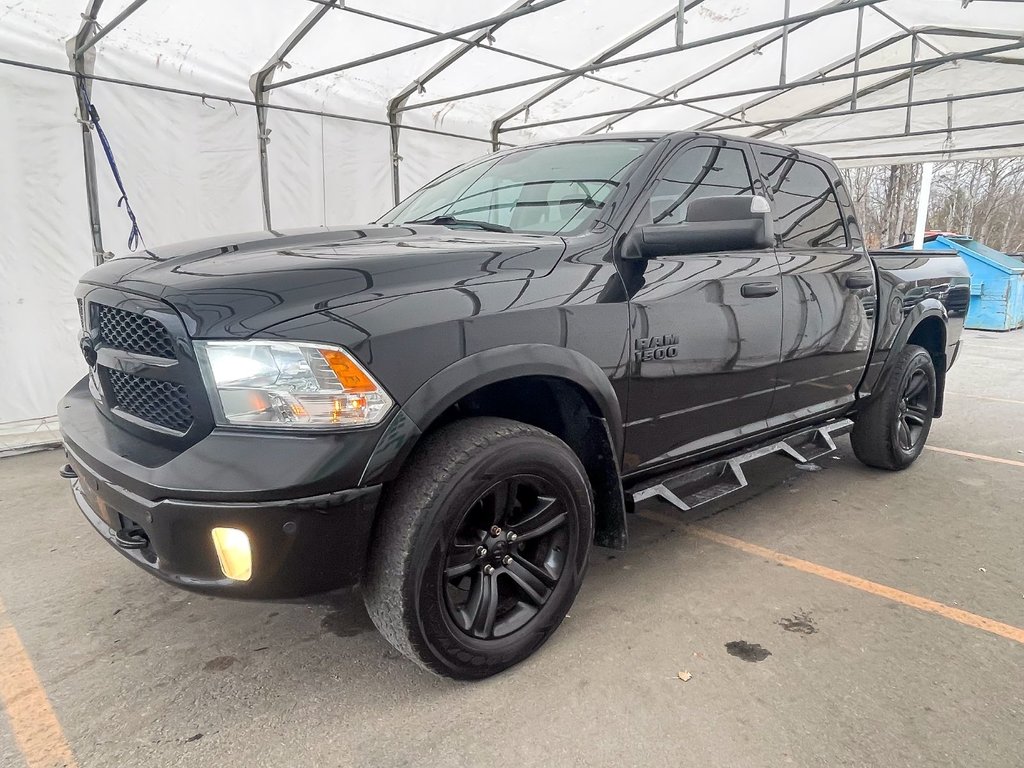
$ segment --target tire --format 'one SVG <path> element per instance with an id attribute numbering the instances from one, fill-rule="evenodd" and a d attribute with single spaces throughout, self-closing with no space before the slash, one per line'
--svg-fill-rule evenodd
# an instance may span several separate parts
<path id="1" fill-rule="evenodd" d="M 924 448 L 932 423 L 936 399 L 936 376 L 932 358 L 924 348 L 909 344 L 901 352 L 885 388 L 864 407 L 857 416 L 851 438 L 854 452 L 858 459 L 867 466 L 894 471 L 905 469 L 916 460 Z"/>
<path id="2" fill-rule="evenodd" d="M 501 418 L 474 418 L 452 423 L 425 438 L 383 500 L 363 587 L 365 605 L 377 629 L 401 653 L 432 673 L 459 679 L 479 679 L 493 675 L 527 658 L 554 633 L 574 601 L 587 565 L 594 517 L 591 487 L 579 459 L 565 443 L 543 429 Z"/>

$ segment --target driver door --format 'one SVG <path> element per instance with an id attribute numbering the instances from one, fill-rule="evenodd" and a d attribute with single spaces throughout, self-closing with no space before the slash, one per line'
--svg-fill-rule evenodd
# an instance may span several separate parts
<path id="1" fill-rule="evenodd" d="M 624 469 L 628 472 L 647 470 L 733 442 L 766 429 L 777 381 L 782 334 L 781 273 L 774 249 L 743 251 L 720 251 L 621 261 L 620 266 L 630 300 L 631 343 L 633 355 L 628 396 Z M 699 137 L 682 143 L 666 161 L 646 191 L 643 204 L 631 226 L 684 223 L 689 201 L 710 196 L 764 194 L 747 144 Z"/>

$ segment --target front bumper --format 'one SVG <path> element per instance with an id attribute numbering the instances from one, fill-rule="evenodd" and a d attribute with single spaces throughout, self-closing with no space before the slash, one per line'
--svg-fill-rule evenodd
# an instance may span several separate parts
<path id="1" fill-rule="evenodd" d="M 71 481 L 74 498 L 88 521 L 117 550 L 150 573 L 183 588 L 238 597 L 290 597 L 328 590 L 357 583 L 363 572 L 381 489 L 379 484 L 360 485 L 361 474 L 380 436 L 377 431 L 319 436 L 289 436 L 217 430 L 183 451 L 160 447 L 124 431 L 96 408 L 83 381 L 70 391 L 59 407 L 66 457 L 77 477 Z M 214 527 L 238 528 L 249 535 L 253 573 L 248 581 L 233 581 L 223 575 L 211 532 Z"/>
<path id="2" fill-rule="evenodd" d="M 250 598 L 289 597 L 330 590 L 357 583 L 361 576 L 381 486 L 374 486 L 286 501 L 217 503 L 168 499 L 152 502 L 130 493 L 89 470 L 76 455 L 68 450 L 68 460 L 78 477 L 72 481 L 73 497 L 88 521 L 113 547 L 137 565 L 171 584 L 203 592 Z M 213 527 L 239 528 L 248 534 L 252 555 L 252 578 L 243 582 L 226 578 L 221 572 L 211 533 Z M 126 547 L 123 532 L 136 531 L 135 542 Z"/>

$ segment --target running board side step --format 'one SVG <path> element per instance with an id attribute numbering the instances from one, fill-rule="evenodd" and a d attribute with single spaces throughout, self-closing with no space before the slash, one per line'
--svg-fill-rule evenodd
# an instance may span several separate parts
<path id="1" fill-rule="evenodd" d="M 771 454 L 782 454 L 799 463 L 808 463 L 837 449 L 835 438 L 850 433 L 854 423 L 848 419 L 841 419 L 822 426 L 800 431 L 774 442 L 734 456 L 687 469 L 676 475 L 660 478 L 643 484 L 631 494 L 635 503 L 654 497 L 658 497 L 683 511 L 688 511 L 750 485 L 743 471 L 744 464 Z"/>

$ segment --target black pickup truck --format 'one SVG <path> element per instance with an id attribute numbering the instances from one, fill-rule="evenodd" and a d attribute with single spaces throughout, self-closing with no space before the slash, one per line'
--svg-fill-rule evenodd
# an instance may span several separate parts
<path id="1" fill-rule="evenodd" d="M 774 145 L 690 132 L 589 137 L 513 149 L 462 166 L 433 181 L 372 225 L 271 233 L 194 242 L 114 259 L 86 273 L 77 291 L 83 326 L 79 342 L 90 373 L 61 400 L 59 413 L 74 497 L 92 526 L 135 564 L 176 585 L 227 596 L 282 598 L 361 583 L 369 614 L 384 636 L 405 655 L 435 673 L 460 678 L 483 678 L 526 658 L 556 630 L 580 588 L 591 544 L 624 548 L 633 501 L 655 496 L 686 510 L 745 484 L 742 462 L 778 450 L 802 461 L 835 449 L 834 437 L 849 431 L 856 455 L 869 466 L 898 471 L 915 461 L 941 408 L 945 373 L 957 355 L 971 285 L 961 258 L 937 252 L 868 252 L 839 172 L 828 159 Z"/>

